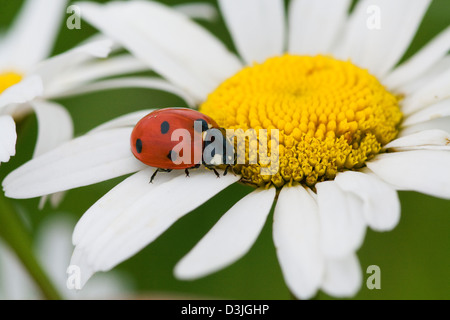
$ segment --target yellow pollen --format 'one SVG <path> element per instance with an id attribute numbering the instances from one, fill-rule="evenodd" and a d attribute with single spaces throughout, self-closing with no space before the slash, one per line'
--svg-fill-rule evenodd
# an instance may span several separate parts
<path id="1" fill-rule="evenodd" d="M 397 135 L 402 116 L 399 106 L 400 98 L 386 90 L 380 82 L 366 70 L 358 67 L 347 61 L 340 61 L 328 56 L 305 56 L 286 55 L 269 59 L 263 63 L 244 68 L 219 86 L 200 107 L 200 111 L 212 117 L 222 127 L 235 130 L 262 129 L 279 129 L 279 142 L 269 137 L 268 151 L 271 143 L 279 143 L 279 167 L 269 175 L 261 175 L 260 170 L 268 162 L 261 159 L 254 160 L 257 155 L 246 153 L 246 161 L 255 160 L 234 166 L 234 171 L 242 176 L 242 181 L 258 187 L 291 185 L 297 183 L 312 187 L 318 182 L 334 179 L 337 173 L 348 170 L 355 170 L 364 167 L 366 162 L 380 152 L 383 146 L 393 140 Z"/>
<path id="2" fill-rule="evenodd" d="M 0 73 L 0 94 L 7 89 L 12 86 L 18 83 L 22 80 L 22 76 L 16 73 L 12 72 L 8 72 L 4 73 Z"/>

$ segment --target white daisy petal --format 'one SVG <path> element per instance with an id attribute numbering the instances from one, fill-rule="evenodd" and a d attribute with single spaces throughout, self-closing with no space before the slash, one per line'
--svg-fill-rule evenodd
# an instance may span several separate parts
<path id="1" fill-rule="evenodd" d="M 36 114 L 38 125 L 38 134 L 37 141 L 33 156 L 34 158 L 43 154 L 55 148 L 65 142 L 70 140 L 73 136 L 73 123 L 70 115 L 64 107 L 56 103 L 38 100 L 33 100 L 31 104 Z M 57 207 L 62 200 L 65 194 L 64 192 L 59 192 L 49 196 L 43 196 L 38 207 L 42 209 L 49 197 L 53 207 Z"/>
<path id="2" fill-rule="evenodd" d="M 49 152 L 28 162 L 8 175 L 3 181 L 3 185 L 6 196 L 13 198 L 33 198 L 99 182 L 137 171 L 145 167 L 142 163 L 135 159 L 130 150 L 129 139 L 133 128 L 119 128 L 85 136 L 72 140 Z"/>
<path id="3" fill-rule="evenodd" d="M 344 37 L 339 55 L 342 59 L 351 58 L 354 63 L 369 69 L 371 73 L 379 77 L 383 77 L 400 60 L 413 38 L 431 1 L 432 0 L 419 0 L 414 6 L 410 6 L 409 0 L 399 0 L 395 1 L 387 0 L 365 0 L 358 3 L 350 20 L 348 27 L 347 33 Z M 384 49 L 384 54 L 379 54 L 380 47 Z M 375 17 L 380 15 L 378 21 Z M 372 24 L 372 16 L 374 20 Z"/>
<path id="4" fill-rule="evenodd" d="M 411 81 L 401 85 L 397 90 L 397 92 L 401 93 L 406 97 L 411 95 L 417 92 L 442 75 L 445 71 L 450 70 L 450 55 L 447 55 L 434 64 L 429 68 L 419 77 L 414 79 L 410 79 Z"/>
<path id="5" fill-rule="evenodd" d="M 66 52 L 46 60 L 36 66 L 33 73 L 41 77 L 45 85 L 45 93 L 47 97 L 57 96 L 62 91 L 63 93 L 66 89 L 64 85 L 66 83 L 60 83 L 58 79 L 64 79 L 64 75 L 68 75 L 69 71 L 76 70 L 80 64 L 94 58 L 104 58 L 108 56 L 111 51 L 113 43 L 111 40 L 103 40 L 89 43 L 77 47 Z"/>
<path id="6" fill-rule="evenodd" d="M 86 266 L 87 272 L 106 271 L 133 255 L 154 240 L 180 218 L 200 205 L 231 184 L 239 179 L 232 175 L 217 177 L 213 173 L 200 171 L 192 171 L 189 178 L 183 174 L 160 182 L 156 185 L 149 184 L 149 172 L 136 174 L 111 191 L 114 197 L 109 194 L 96 205 L 89 210 L 85 219 L 80 221 L 74 236 L 74 241 L 77 245 L 71 263 L 75 265 Z M 122 197 L 123 191 L 129 188 L 139 193 L 130 197 Z M 85 229 L 87 225 L 95 231 L 95 237 L 93 232 Z M 102 209 L 105 204 L 106 210 Z M 161 177 L 157 176 L 155 181 Z"/>
<path id="7" fill-rule="evenodd" d="M 44 266 L 56 287 L 65 299 L 114 299 L 126 295 L 126 288 L 122 284 L 122 280 L 113 273 L 94 278 L 92 282 L 80 291 L 68 289 L 66 283 L 68 274 L 66 272 L 73 248 L 71 241 L 71 235 L 74 225 L 73 221 L 66 216 L 62 215 L 58 216 L 44 222 L 40 228 L 36 239 L 38 256 L 43 266 Z"/>
<path id="8" fill-rule="evenodd" d="M 321 230 L 320 234 L 322 250 L 326 257 L 339 258 L 343 257 L 357 250 L 361 245 L 365 236 L 366 225 L 363 213 L 363 203 L 361 199 L 350 193 L 343 191 L 334 181 L 320 182 L 316 186 L 317 190 L 319 211 Z"/>
<path id="9" fill-rule="evenodd" d="M 336 37 L 343 27 L 351 1 L 349 0 L 318 0 L 314 1 L 306 0 L 294 0 L 290 2 L 289 13 L 289 47 L 288 51 L 293 54 L 306 54 L 311 55 L 332 53 L 332 46 L 336 40 Z"/>
<path id="10" fill-rule="evenodd" d="M 53 208 L 58 208 L 61 203 L 63 200 L 66 194 L 66 193 L 64 190 L 63 192 L 59 192 L 49 195 L 42 196 L 39 202 L 38 207 L 39 210 L 43 210 L 44 207 L 48 200 L 49 200 L 52 207 Z"/>
<path id="11" fill-rule="evenodd" d="M 193 19 L 196 19 L 210 21 L 215 21 L 218 17 L 218 13 L 216 8 L 214 5 L 207 3 L 199 2 L 197 3 L 191 3 L 181 4 L 173 6 L 173 9 L 184 14 Z"/>
<path id="12" fill-rule="evenodd" d="M 439 118 L 450 116 L 450 99 L 446 99 L 422 110 L 409 116 L 403 121 L 402 126 L 408 126 L 419 123 Z"/>
<path id="13" fill-rule="evenodd" d="M 402 129 L 400 132 L 399 137 L 403 137 L 422 132 L 422 131 L 431 130 L 439 130 L 443 131 L 450 132 L 450 116 L 445 116 L 447 117 L 438 118 L 431 120 L 418 123 L 407 127 Z"/>
<path id="14" fill-rule="evenodd" d="M 268 58 L 273 56 L 280 55 L 284 52 L 285 40 L 285 20 L 284 5 L 282 0 L 248 0 L 244 1 L 238 0 L 219 0 L 220 8 L 238 51 L 247 64 L 252 64 L 255 62 L 262 62 Z"/>
<path id="15" fill-rule="evenodd" d="M 86 84 L 94 81 L 100 79 L 125 74 L 139 72 L 148 70 L 148 66 L 139 60 L 128 54 L 115 56 L 105 60 L 100 60 L 88 61 L 88 62 L 78 66 L 75 69 L 59 78 L 58 82 L 62 82 L 62 86 L 70 88 L 79 86 L 81 84 Z"/>
<path id="16" fill-rule="evenodd" d="M 71 117 L 67 110 L 62 106 L 53 102 L 34 100 L 31 104 L 36 114 L 38 123 L 38 134 L 37 141 L 33 157 L 39 156 L 51 150 L 65 142 L 70 140 L 73 136 L 73 125 Z"/>
<path id="17" fill-rule="evenodd" d="M 385 78 L 383 82 L 386 86 L 392 89 L 397 89 L 403 85 L 417 78 L 424 73 L 435 63 L 444 57 L 450 49 L 450 27 L 442 32 L 431 41 L 417 53 L 407 61 L 398 67 Z"/>
<path id="18" fill-rule="evenodd" d="M 67 96 L 72 96 L 91 92 L 115 89 L 134 88 L 140 88 L 160 90 L 172 93 L 183 99 L 189 106 L 193 107 L 196 103 L 194 98 L 189 94 L 178 87 L 162 79 L 154 77 L 125 77 L 123 78 L 111 79 L 80 85 L 76 88 L 67 90 L 56 96 L 60 98 Z"/>
<path id="19" fill-rule="evenodd" d="M 44 89 L 42 80 L 39 76 L 33 75 L 24 79 L 17 84 L 10 87 L 1 93 L 0 98 L 0 109 L 11 104 L 16 104 L 25 103 L 30 101 L 37 97 L 42 96 Z"/>
<path id="20" fill-rule="evenodd" d="M 411 115 L 411 114 L 431 105 L 442 101 L 450 97 L 450 69 L 448 69 L 440 75 L 435 78 L 420 89 L 416 92 L 406 97 L 402 104 L 403 105 L 402 110 L 406 115 Z"/>
<path id="21" fill-rule="evenodd" d="M 450 135 L 448 132 L 441 130 L 434 129 L 430 130 L 424 130 L 410 135 L 404 136 L 392 141 L 383 148 L 387 149 L 412 148 L 420 146 L 447 146 L 450 141 Z"/>
<path id="22" fill-rule="evenodd" d="M 39 299 L 41 296 L 39 290 L 29 275 L 28 271 L 24 267 L 22 263 L 18 259 L 16 253 L 11 250 L 1 239 L 0 244 L 0 271 L 1 269 L 0 278 L 0 295 L 1 299 L 10 300 L 24 300 Z"/>
<path id="23" fill-rule="evenodd" d="M 140 250 L 146 245 L 154 240 L 165 231 L 176 221 L 205 202 L 224 189 L 238 180 L 238 178 L 232 175 L 217 177 L 211 172 L 197 171 L 199 172 L 191 172 L 189 179 L 183 174 L 171 180 L 159 188 L 157 192 L 153 191 L 151 196 L 147 195 L 132 211 L 127 211 L 127 216 L 137 216 L 138 222 L 142 217 L 146 223 L 142 224 L 137 224 L 131 223 L 135 229 L 130 229 L 128 233 L 123 235 L 129 242 L 123 243 L 122 238 L 117 239 L 115 242 L 107 241 L 109 248 L 96 258 L 96 267 L 110 269 L 120 261 L 128 258 Z M 150 206 L 152 211 L 150 214 L 143 211 Z M 175 206 L 172 200 L 176 197 L 177 201 Z M 129 251 L 130 247 L 135 248 L 134 252 Z M 122 227 L 118 226 L 122 231 Z"/>
<path id="24" fill-rule="evenodd" d="M 22 9 L 12 28 L 3 41 L 0 51 L 0 69 L 6 67 L 16 69 L 23 72 L 28 71 L 30 67 L 47 57 L 50 53 L 59 28 L 57 27 L 62 21 L 68 0 L 28 0 Z"/>
<path id="25" fill-rule="evenodd" d="M 109 37 L 102 33 L 99 32 L 93 35 L 92 35 L 80 42 L 80 45 L 88 44 L 89 43 L 93 43 L 101 41 L 107 41 L 105 40 L 111 41 L 113 42 L 111 47 L 111 51 L 110 54 L 115 53 L 119 53 L 123 51 L 123 46 Z"/>
<path id="26" fill-rule="evenodd" d="M 362 283 L 362 273 L 358 259 L 356 255 L 354 254 L 340 259 L 331 259 L 326 262 L 326 270 L 323 284 L 322 285 L 322 289 L 328 294 L 337 297 L 351 297 L 355 295 L 361 287 Z"/>
<path id="27" fill-rule="evenodd" d="M 10 157 L 15 155 L 15 147 L 17 138 L 15 122 L 11 116 L 6 115 L 4 116 L 0 116 L 0 163 L 9 161 Z"/>
<path id="28" fill-rule="evenodd" d="M 390 231 L 397 225 L 400 219 L 400 202 L 396 190 L 389 185 L 378 178 L 364 173 L 348 171 L 343 173 L 338 174 L 335 180 L 338 186 L 343 190 L 351 193 L 360 198 L 363 202 L 363 213 L 367 224 L 373 229 L 377 231 Z"/>
<path id="29" fill-rule="evenodd" d="M 248 195 L 235 204 L 214 226 L 187 255 L 182 258 L 175 268 L 175 276 L 180 279 L 191 280 L 202 277 L 219 270 L 235 262 L 247 253 L 255 242 L 265 223 L 273 203 L 275 195 L 275 188 L 271 188 L 267 190 L 257 190 Z"/>
<path id="30" fill-rule="evenodd" d="M 156 109 L 145 109 L 147 110 L 142 110 L 128 114 L 125 115 L 114 119 L 110 121 L 106 122 L 90 131 L 89 134 L 95 133 L 101 131 L 124 127 L 134 127 L 137 123 L 137 122 L 150 113 Z"/>
<path id="31" fill-rule="evenodd" d="M 410 45 L 430 5 L 432 0 L 420 0 L 416 1 L 414 6 L 410 6 L 410 2 L 406 0 L 401 4 L 401 9 L 396 14 L 391 21 L 388 22 L 388 26 L 381 26 L 386 29 L 385 35 L 379 35 L 378 39 L 379 41 L 377 45 L 370 47 L 375 49 L 384 48 L 389 48 L 388 55 L 382 55 L 378 54 L 378 58 L 374 67 L 380 76 L 385 76 L 400 60 Z M 385 20 L 381 23 L 385 24 Z M 390 37 L 387 36 L 389 33 Z"/>
<path id="32" fill-rule="evenodd" d="M 429 150 L 421 150 L 417 151 L 408 151 L 377 155 L 374 159 L 366 163 L 369 169 L 371 170 L 382 179 L 401 190 L 411 190 L 446 199 L 450 199 L 450 152 Z"/>
<path id="33" fill-rule="evenodd" d="M 320 286 L 324 273 L 324 260 L 320 249 L 319 236 L 320 228 L 317 201 L 301 186 L 282 188 L 279 195 L 274 215 L 273 233 L 274 243 L 277 250 L 277 254 L 285 280 L 291 292 L 297 297 L 301 299 L 308 299 L 315 295 Z"/>
<path id="34" fill-rule="evenodd" d="M 80 219 L 73 233 L 73 244 L 83 246 L 83 243 L 87 245 L 96 238 L 99 234 L 105 230 L 110 223 L 137 201 L 147 193 L 164 183 L 179 175 L 177 171 L 169 174 L 159 174 L 153 183 L 149 183 L 151 175 L 155 169 L 148 167 L 132 175 L 116 186 L 93 205 Z M 123 198 L 122 201 L 116 201 L 117 198 Z M 106 211 L 110 213 L 107 215 L 102 214 Z"/>
<path id="35" fill-rule="evenodd" d="M 70 254 L 73 248 L 70 240 L 70 236 L 74 226 L 73 222 L 66 216 L 57 215 L 54 219 L 44 220 L 37 234 L 35 241 L 41 264 L 49 274 L 57 287 L 60 291 L 67 290 L 65 285 L 67 274 L 65 273 Z"/>
<path id="36" fill-rule="evenodd" d="M 228 51 L 224 45 L 208 32 L 190 20 L 184 15 L 156 2 L 129 1 L 131 2 L 112 2 L 102 6 L 87 2 L 78 3 L 83 12 L 83 18 L 103 32 L 119 42 L 138 58 L 145 62 L 151 68 L 179 87 L 189 92 L 200 102 L 221 82 L 240 69 L 241 65 L 235 56 Z"/>

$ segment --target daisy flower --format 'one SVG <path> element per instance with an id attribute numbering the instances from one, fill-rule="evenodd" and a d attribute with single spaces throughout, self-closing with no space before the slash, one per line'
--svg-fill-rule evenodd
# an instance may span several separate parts
<path id="1" fill-rule="evenodd" d="M 298 298 L 311 298 L 320 290 L 337 297 L 353 296 L 361 288 L 362 274 L 356 252 L 362 245 L 367 227 L 377 231 L 388 231 L 396 226 L 401 215 L 397 190 L 411 190 L 450 200 L 449 134 L 450 98 L 450 66 L 447 54 L 450 48 L 450 29 L 445 30 L 407 61 L 398 64 L 412 40 L 431 1 L 418 0 L 413 7 L 407 0 L 361 0 L 349 14 L 351 0 L 294 0 L 289 2 L 287 15 L 282 0 L 219 0 L 219 5 L 238 53 L 234 54 L 209 32 L 169 7 L 150 1 L 113 2 L 103 5 L 84 2 L 79 4 L 87 21 L 122 45 L 173 85 L 184 91 L 201 111 L 217 121 L 220 126 L 231 129 L 279 129 L 279 169 L 270 175 L 260 175 L 261 163 L 235 166 L 234 173 L 218 178 L 204 170 L 192 171 L 190 178 L 179 172 L 158 175 L 153 184 L 147 183 L 154 169 L 145 166 L 132 156 L 129 140 L 132 128 L 148 110 L 120 117 L 27 163 L 2 181 L 6 196 L 16 198 L 30 198 L 91 184 L 115 177 L 135 172 L 105 195 L 86 212 L 76 226 L 73 237 L 75 248 L 71 263 L 81 267 L 83 284 L 97 271 L 106 271 L 132 256 L 153 241 L 180 218 L 238 180 L 249 182 L 256 189 L 237 202 L 175 267 L 175 275 L 181 279 L 195 279 L 219 270 L 239 259 L 249 251 L 264 225 L 274 204 L 273 239 L 284 278 L 291 292 Z M 371 13 L 381 13 L 381 20 Z"/>
<path id="2" fill-rule="evenodd" d="M 69 140 L 73 137 L 73 125 L 70 115 L 63 106 L 50 100 L 89 91 L 102 90 L 114 87 L 118 83 L 95 81 L 102 78 L 136 71 L 147 70 L 146 66 L 129 55 L 119 55 L 106 62 L 99 59 L 107 57 L 113 47 L 113 41 L 105 39 L 90 41 L 66 52 L 48 59 L 68 2 L 64 0 L 28 0 L 24 5 L 17 18 L 10 29 L 0 40 L 0 162 L 8 162 L 11 156 L 15 155 L 15 147 L 17 136 L 14 121 L 33 111 L 37 114 L 38 126 L 38 136 L 34 156 L 42 154 L 63 142 Z"/>

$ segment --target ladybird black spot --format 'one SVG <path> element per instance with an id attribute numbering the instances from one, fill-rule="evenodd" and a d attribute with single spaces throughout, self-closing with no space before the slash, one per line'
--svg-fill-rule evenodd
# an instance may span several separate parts
<path id="1" fill-rule="evenodd" d="M 203 119 L 199 119 L 195 120 L 195 124 L 197 122 L 201 122 L 201 132 L 207 131 L 209 128 L 207 121 Z M 197 129 L 197 126 L 194 125 L 194 129 Z"/>
<path id="2" fill-rule="evenodd" d="M 166 134 L 169 131 L 170 127 L 169 123 L 166 121 L 165 121 L 161 123 L 161 132 L 162 134 Z"/>
<path id="3" fill-rule="evenodd" d="M 143 145 L 141 139 L 137 139 L 136 142 L 136 150 L 139 154 L 143 151 L 142 150 Z"/>
<path id="4" fill-rule="evenodd" d="M 171 150 L 167 156 L 171 161 L 176 161 L 178 157 L 177 153 L 172 150 Z"/>

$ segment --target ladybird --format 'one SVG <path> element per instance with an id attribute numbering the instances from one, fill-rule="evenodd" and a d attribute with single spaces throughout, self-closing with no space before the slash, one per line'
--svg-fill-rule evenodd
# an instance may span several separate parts
<path id="1" fill-rule="evenodd" d="M 131 149 L 134 156 L 143 163 L 156 169 L 150 180 L 151 183 L 158 172 L 166 172 L 183 169 L 189 177 L 188 169 L 197 168 L 202 164 L 209 169 L 213 170 L 216 175 L 220 176 L 215 168 L 220 168 L 225 165 L 225 175 L 234 160 L 234 154 L 232 146 L 226 137 L 225 130 L 219 126 L 212 118 L 198 111 L 185 108 L 166 108 L 151 112 L 137 123 L 131 134 Z"/>

